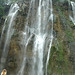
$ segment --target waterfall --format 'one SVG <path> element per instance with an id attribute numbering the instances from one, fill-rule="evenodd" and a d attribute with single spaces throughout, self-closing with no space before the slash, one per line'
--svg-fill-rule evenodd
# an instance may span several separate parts
<path id="1" fill-rule="evenodd" d="M 1 59 L 0 64 L 0 73 L 1 71 L 4 67 L 6 60 L 8 54 L 10 41 L 12 36 L 14 32 L 13 26 L 14 24 L 14 20 L 16 17 L 17 13 L 19 9 L 19 5 L 18 7 L 17 3 L 13 4 L 12 4 L 10 8 L 8 16 L 6 18 L 2 32 L 1 36 L 0 45 L 3 46 L 2 52 L 3 50 Z M 7 35 L 5 36 L 4 45 L 2 43 L 4 35 Z M 6 29 L 7 29 L 7 30 L 6 31 Z"/>
<path id="2" fill-rule="evenodd" d="M 72 13 L 69 15 L 71 16 L 69 16 L 75 26 L 75 2 L 71 1 L 69 1 L 71 5 L 72 9 Z"/>
<path id="3" fill-rule="evenodd" d="M 27 19 L 27 23 L 26 21 L 25 28 L 23 34 L 22 41 L 21 39 L 22 49 L 24 54 L 23 55 L 23 61 L 21 65 L 19 66 L 21 66 L 19 71 L 18 74 L 19 75 L 45 75 L 43 74 L 47 75 L 47 68 L 49 59 L 50 51 L 52 43 L 53 37 L 53 11 L 52 4 L 52 0 L 31 0 L 28 14 Z M 44 72 L 45 68 L 44 70 L 44 66 L 46 68 L 46 72 Z M 45 63 L 47 64 L 44 64 L 44 59 L 46 60 Z M 26 65 L 28 64 L 29 66 Z M 45 59 L 46 58 L 48 59 Z"/>

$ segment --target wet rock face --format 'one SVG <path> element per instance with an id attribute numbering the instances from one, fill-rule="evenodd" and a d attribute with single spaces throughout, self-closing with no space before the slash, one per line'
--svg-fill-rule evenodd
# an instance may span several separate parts
<path id="1" fill-rule="evenodd" d="M 75 42 L 74 44 L 75 36 L 75 27 L 71 21 L 70 20 L 68 16 L 69 16 L 68 9 L 68 4 L 67 0 L 66 2 L 63 2 L 59 3 L 58 1 L 54 0 L 53 0 L 54 14 L 54 36 L 53 45 L 51 50 L 50 59 L 48 67 L 48 75 L 62 75 L 60 74 L 67 75 L 74 75 L 73 71 L 75 70 L 75 49 L 74 51 L 75 47 Z M 24 45 L 20 44 L 21 42 L 22 37 L 23 35 L 23 31 L 25 27 L 26 21 L 27 16 L 29 7 L 29 2 L 27 1 L 28 2 L 24 2 L 20 1 L 19 3 L 18 1 L 18 4 L 20 8 L 18 12 L 18 14 L 15 20 L 14 29 L 15 30 L 13 35 L 11 39 L 8 55 L 6 64 L 5 68 L 7 69 L 8 73 L 8 75 L 15 75 L 15 74 L 17 70 L 20 66 L 21 62 L 22 64 L 22 58 L 23 60 L 22 55 L 23 53 L 21 47 Z M 32 52 L 31 54 L 30 49 L 32 49 L 32 43 L 33 43 L 31 39 L 31 43 L 29 45 L 27 49 L 30 51 L 26 53 L 28 54 L 27 58 L 28 57 L 26 64 L 26 67 L 28 67 L 31 65 L 27 63 L 30 62 L 31 62 L 31 58 L 30 57 L 32 56 Z M 4 23 L 5 17 L 2 16 L 0 20 L 0 34 L 1 36 L 1 31 Z M 9 6 L 7 6 L 5 10 L 5 12 L 8 12 Z M 29 68 L 26 69 L 27 72 L 25 74 L 27 75 Z M 0 50 L 0 57 L 2 53 L 2 50 Z M 44 60 L 46 60 L 45 58 Z"/>
<path id="2" fill-rule="evenodd" d="M 18 4 L 20 8 L 18 12 L 18 14 L 15 20 L 15 24 L 13 28 L 15 29 L 14 35 L 13 35 L 10 43 L 10 47 L 8 56 L 7 61 L 7 65 L 6 66 L 9 71 L 9 74 L 8 75 L 12 74 L 10 73 L 13 72 L 13 75 L 14 75 L 17 70 L 20 66 L 22 62 L 23 57 L 22 59 L 23 54 L 22 56 L 22 54 L 23 52 L 21 48 L 22 47 L 20 43 L 21 41 L 21 39 L 23 35 L 23 29 L 24 31 L 26 21 L 28 10 L 29 6 L 28 8 L 28 3 L 22 2 L 18 3 Z"/>
<path id="3" fill-rule="evenodd" d="M 23 31 L 26 23 L 26 20 L 29 7 L 29 3 L 23 2 L 18 2 L 18 4 L 20 8 L 18 12 L 18 16 L 16 17 L 15 24 L 14 28 L 19 31 Z"/>
<path id="4" fill-rule="evenodd" d="M 18 14 L 15 20 L 13 21 L 15 22 L 13 27 L 14 31 L 14 33 L 11 39 L 10 45 L 9 46 L 9 50 L 6 62 L 5 67 L 7 69 L 8 73 L 8 75 L 12 75 L 10 74 L 14 75 L 15 75 L 15 74 L 17 70 L 20 66 L 22 62 L 22 55 L 23 53 L 21 47 L 21 42 L 20 44 L 21 40 L 22 36 L 23 36 L 23 32 L 25 27 L 26 20 L 29 7 L 29 3 L 27 2 L 18 2 L 18 4 L 20 8 L 18 12 Z M 1 33 L 5 19 L 6 18 L 1 18 L 0 21 L 0 36 L 1 34 Z M 4 47 L 0 48 L 0 57 L 1 59 L 2 52 L 2 48 Z M 8 12 L 8 8 L 7 10 L 8 7 L 6 7 L 5 11 Z M 3 39 L 2 43 L 4 41 Z M 5 36 L 5 33 L 4 34 Z"/>

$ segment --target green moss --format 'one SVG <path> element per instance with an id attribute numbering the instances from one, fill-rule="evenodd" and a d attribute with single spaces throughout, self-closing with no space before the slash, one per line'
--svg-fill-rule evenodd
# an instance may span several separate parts
<path id="1" fill-rule="evenodd" d="M 65 56 L 64 49 L 65 46 L 63 45 L 63 41 L 62 43 L 59 39 L 58 42 L 58 44 L 54 44 L 56 45 L 52 46 L 51 51 L 51 53 L 48 67 L 48 75 L 53 75 L 54 72 L 56 75 L 63 75 L 61 74 L 66 75 L 70 75 L 70 71 L 69 73 L 68 67 L 69 61 L 68 60 Z"/>
<path id="2" fill-rule="evenodd" d="M 71 31 L 67 29 L 65 32 L 69 42 L 73 42 L 73 38 L 72 33 Z"/>
<path id="3" fill-rule="evenodd" d="M 58 52 L 59 54 L 58 53 L 59 61 L 62 62 L 63 60 L 63 45 L 60 41 L 59 43 L 59 47 L 58 45 L 59 50 Z"/>
<path id="4" fill-rule="evenodd" d="M 67 43 L 65 45 L 64 42 L 66 39 L 66 43 L 67 41 L 72 42 L 73 40 L 73 36 L 71 26 L 73 26 L 73 24 L 68 17 L 70 16 L 66 15 L 65 11 L 62 7 L 58 6 L 55 7 L 55 8 L 58 15 L 60 19 L 59 18 L 61 28 L 64 35 L 61 36 L 61 34 L 59 32 L 58 35 L 59 33 L 58 40 L 57 39 L 58 43 L 56 42 L 54 43 L 51 49 L 50 60 L 49 59 L 48 71 L 48 75 L 72 75 L 72 71 L 71 62 L 70 62 L 68 57 L 69 57 L 67 49 L 68 47 Z"/>
<path id="5" fill-rule="evenodd" d="M 74 40 L 73 39 L 73 35 L 71 27 L 73 26 L 72 20 L 71 22 L 69 18 L 68 20 L 68 16 L 66 16 L 64 11 L 62 11 L 62 7 L 57 6 L 56 9 L 58 9 L 60 18 L 61 20 L 61 18 L 65 20 L 66 21 L 62 21 L 62 23 L 64 27 L 64 30 L 66 31 L 64 31 L 66 35 L 67 39 L 69 42 L 73 42 Z"/>
<path id="6" fill-rule="evenodd" d="M 4 11 L 4 7 L 2 6 L 0 6 L 0 17 L 2 17 L 3 16 L 5 12 Z"/>

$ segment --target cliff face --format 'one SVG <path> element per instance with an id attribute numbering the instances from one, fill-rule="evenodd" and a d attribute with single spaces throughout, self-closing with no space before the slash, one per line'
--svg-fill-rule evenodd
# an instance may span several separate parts
<path id="1" fill-rule="evenodd" d="M 68 3 L 67 1 L 61 3 L 60 1 L 53 1 L 53 7 L 54 11 L 53 9 L 54 17 L 54 33 L 53 31 L 54 35 L 53 43 L 52 45 L 50 57 L 48 68 L 48 75 L 73 75 L 75 74 L 74 70 L 75 72 L 75 49 L 74 51 L 75 47 L 75 27 L 74 25 L 69 18 Z M 19 7 L 20 5 L 20 11 L 19 9 L 18 14 L 15 20 L 15 24 L 13 28 L 14 28 L 15 31 L 14 34 L 11 39 L 9 51 L 7 60 L 6 64 L 6 68 L 8 72 L 8 75 L 12 74 L 10 73 L 13 72 L 12 75 L 15 75 L 16 71 L 16 70 L 19 66 L 20 63 L 21 65 L 22 57 L 20 54 L 22 54 L 21 48 L 22 46 L 20 43 L 21 39 L 18 39 L 22 37 L 22 34 L 25 26 L 27 14 L 28 14 L 29 4 L 28 2 L 18 2 Z M 4 13 L 0 18 L 0 34 L 1 36 L 1 32 L 3 27 L 4 21 L 6 16 L 4 16 Z M 0 55 L 2 54 L 2 50 L 0 48 Z M 31 49 L 32 44 L 30 44 L 29 49 Z M 5 11 L 7 10 L 8 13 L 7 7 L 9 6 L 6 6 Z M 70 11 L 72 11 L 71 9 Z M 30 53 L 29 55 L 31 55 Z"/>

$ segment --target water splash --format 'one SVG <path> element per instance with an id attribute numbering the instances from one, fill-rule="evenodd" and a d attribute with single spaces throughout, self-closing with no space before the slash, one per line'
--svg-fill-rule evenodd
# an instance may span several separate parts
<path id="1" fill-rule="evenodd" d="M 10 8 L 9 13 L 5 21 L 4 26 L 2 31 L 0 44 L 2 47 L 2 41 L 4 36 L 2 35 L 5 35 L 5 29 L 6 31 L 5 41 L 4 42 L 2 55 L 0 65 L 0 73 L 1 71 L 4 67 L 8 53 L 9 48 L 9 44 L 12 36 L 14 32 L 13 26 L 14 22 L 14 20 L 16 17 L 17 13 L 19 9 L 19 6 L 15 3 L 16 4 L 12 4 Z M 7 31 L 6 29 L 7 27 Z"/>

